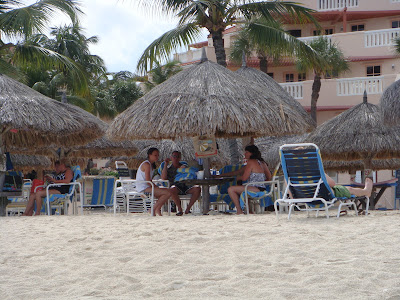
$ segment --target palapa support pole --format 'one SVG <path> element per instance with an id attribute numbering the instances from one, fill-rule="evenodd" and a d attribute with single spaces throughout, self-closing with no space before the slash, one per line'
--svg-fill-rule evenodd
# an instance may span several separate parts
<path id="1" fill-rule="evenodd" d="M 204 214 L 208 214 L 210 205 L 210 198 L 209 187 L 208 185 L 204 185 L 203 187 L 202 185 L 202 198 L 203 206 L 202 213 Z M 205 179 L 209 179 L 211 177 L 210 170 L 210 158 L 207 157 L 203 159 L 203 163 L 204 177 Z"/>

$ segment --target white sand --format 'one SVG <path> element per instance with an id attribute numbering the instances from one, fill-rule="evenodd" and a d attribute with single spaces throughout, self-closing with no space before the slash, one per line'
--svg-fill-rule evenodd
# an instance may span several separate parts
<path id="1" fill-rule="evenodd" d="M 303 214 L 297 213 L 289 223 L 285 218 L 277 222 L 274 214 L 244 216 L 222 215 L 176 217 L 168 216 L 152 218 L 146 215 L 119 215 L 103 214 L 79 216 L 53 216 L 0 218 L 0 299 L 92 299 L 101 297 L 107 299 L 159 298 L 168 299 L 233 299 L 400 299 L 400 215 L 398 211 L 387 212 L 375 211 L 369 216 L 355 217 L 351 214 L 340 219 L 308 218 Z"/>

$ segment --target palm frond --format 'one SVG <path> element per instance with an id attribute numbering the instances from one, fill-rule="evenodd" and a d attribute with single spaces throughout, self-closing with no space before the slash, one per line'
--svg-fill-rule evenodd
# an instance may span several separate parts
<path id="1" fill-rule="evenodd" d="M 157 61 L 168 60 L 169 56 L 171 55 L 172 51 L 177 49 L 182 46 L 189 44 L 195 41 L 199 37 L 200 33 L 200 28 L 194 23 L 190 23 L 188 24 L 183 24 L 179 25 L 175 28 L 165 33 L 150 44 L 145 50 L 138 62 L 138 66 L 137 67 L 139 72 L 144 72 L 152 68 L 156 60 Z"/>
<path id="2" fill-rule="evenodd" d="M 8 10 L 4 11 L 0 14 L 0 27 L 4 33 L 4 34 L 12 37 L 21 36 L 21 35 L 27 37 L 34 33 L 41 32 L 44 30 L 50 19 L 54 14 L 57 11 L 67 14 L 74 23 L 78 21 L 78 16 L 83 13 L 79 7 L 79 2 L 74 0 L 67 1 L 61 0 L 40 0 L 28 6 L 19 7 L 14 6 L 8 7 Z M 14 4 L 21 4 L 18 2 L 13 0 Z"/>

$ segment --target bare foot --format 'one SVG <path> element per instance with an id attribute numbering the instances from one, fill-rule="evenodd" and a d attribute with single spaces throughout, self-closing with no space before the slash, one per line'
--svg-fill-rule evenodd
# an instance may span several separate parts
<path id="1" fill-rule="evenodd" d="M 364 190 L 365 192 L 365 196 L 370 197 L 371 195 L 372 190 L 373 186 L 373 183 L 371 179 L 369 178 L 367 178 L 365 182 L 365 186 Z"/>

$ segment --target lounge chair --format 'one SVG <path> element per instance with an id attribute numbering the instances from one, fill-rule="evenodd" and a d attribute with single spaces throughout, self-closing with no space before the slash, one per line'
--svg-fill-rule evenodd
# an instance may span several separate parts
<path id="1" fill-rule="evenodd" d="M 6 208 L 6 216 L 11 216 L 18 215 L 22 214 L 25 210 L 27 205 L 32 185 L 32 180 L 28 179 L 24 179 L 23 181 L 22 194 L 20 197 L 8 197 L 8 199 L 11 203 L 8 204 Z"/>
<path id="2" fill-rule="evenodd" d="M 295 207 L 301 211 L 315 211 L 317 216 L 320 211 L 325 211 L 327 219 L 329 216 L 328 210 L 339 202 L 337 217 L 340 217 L 340 212 L 343 206 L 354 207 L 356 215 L 358 214 L 355 202 L 356 198 L 337 198 L 328 183 L 324 171 L 319 149 L 315 144 L 307 143 L 302 144 L 288 144 L 280 147 L 280 154 L 281 162 L 287 186 L 282 198 L 275 201 L 274 206 L 277 217 L 279 217 L 279 206 L 285 206 L 289 207 L 288 219 L 290 219 L 292 211 Z M 369 198 L 367 196 L 367 210 L 368 211 Z M 291 194 L 291 198 L 288 197 L 289 191 Z"/>
<path id="3" fill-rule="evenodd" d="M 71 168 L 74 174 L 72 183 L 62 183 L 50 184 L 46 186 L 46 196 L 43 203 L 47 205 L 47 211 L 48 215 L 52 215 L 52 210 L 55 209 L 55 212 L 60 214 L 63 209 L 65 214 L 66 214 L 69 202 L 73 200 L 77 187 L 79 188 L 80 194 L 80 203 L 83 203 L 83 197 L 81 183 L 76 181 L 76 180 L 82 176 L 81 171 L 79 166 L 73 166 Z M 52 186 L 58 186 L 60 185 L 65 185 L 70 186 L 68 193 L 64 194 L 49 194 L 48 190 L 50 190 Z M 60 209 L 60 211 L 57 210 Z"/>
<path id="4" fill-rule="evenodd" d="M 100 207 L 105 209 L 113 207 L 113 199 L 114 201 L 113 193 L 114 189 L 115 177 L 105 177 L 101 178 L 93 178 L 93 188 L 91 200 L 89 204 L 83 204 L 81 208 L 96 208 Z"/>

